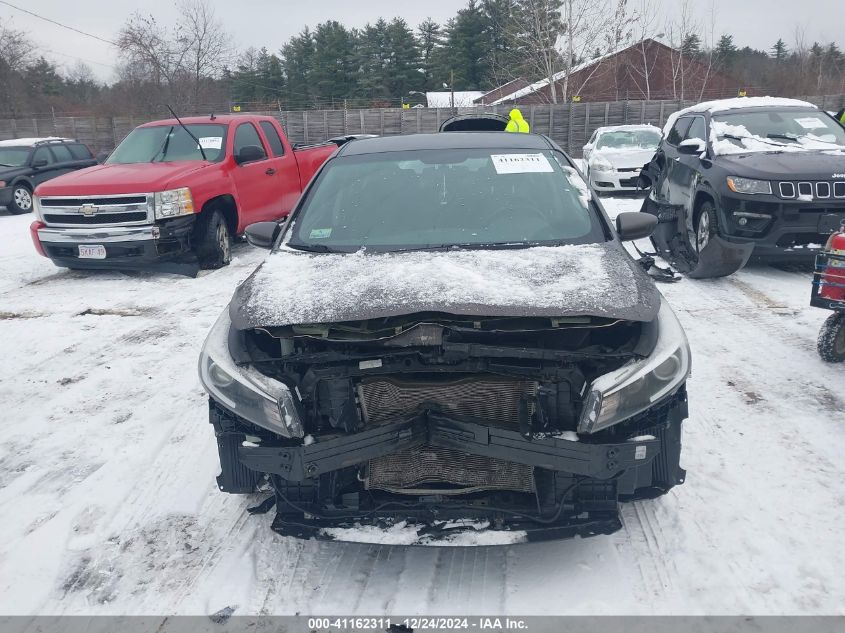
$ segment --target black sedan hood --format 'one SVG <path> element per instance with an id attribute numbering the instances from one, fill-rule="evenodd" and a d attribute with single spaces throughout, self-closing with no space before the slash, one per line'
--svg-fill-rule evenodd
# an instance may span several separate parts
<path id="1" fill-rule="evenodd" d="M 503 317 L 545 317 L 592 316 L 641 321 L 654 320 L 661 300 L 653 282 L 617 241 L 587 245 L 494 250 L 422 251 L 391 253 L 317 254 L 294 251 L 284 248 L 269 255 L 263 264 L 238 288 L 230 305 L 231 320 L 237 329 L 349 321 L 380 318 L 424 312 Z"/>
<path id="2" fill-rule="evenodd" d="M 768 180 L 829 180 L 834 178 L 834 174 L 838 174 L 840 178 L 845 174 L 845 153 L 839 150 L 823 151 L 809 151 L 771 152 L 761 152 L 721 156 L 716 160 L 719 166 L 731 172 L 731 175 Z"/>

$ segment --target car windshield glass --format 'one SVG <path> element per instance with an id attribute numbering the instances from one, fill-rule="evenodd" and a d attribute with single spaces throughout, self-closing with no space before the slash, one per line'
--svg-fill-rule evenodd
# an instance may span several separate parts
<path id="1" fill-rule="evenodd" d="M 15 167 L 25 166 L 31 149 L 26 147 L 2 147 L 0 150 L 0 166 Z"/>
<path id="2" fill-rule="evenodd" d="M 589 191 L 579 174 L 557 152 L 515 152 L 511 150 L 450 149 L 386 153 L 338 158 L 329 164 L 316 182 L 294 222 L 288 246 L 313 251 L 352 251 L 363 248 L 383 251 L 488 246 L 515 247 L 538 244 L 578 244 L 605 241 L 600 221 L 589 202 Z"/>
<path id="3" fill-rule="evenodd" d="M 815 109 L 781 109 L 779 110 L 749 111 L 714 115 L 711 125 L 711 141 L 717 154 L 815 150 L 837 150 L 845 145 L 845 131 L 838 123 L 825 113 Z"/>
<path id="4" fill-rule="evenodd" d="M 643 130 L 637 130 L 635 131 L 617 131 L 607 132 L 600 135 L 596 145 L 597 149 L 656 149 L 660 141 L 661 137 L 659 131 Z"/>
<path id="5" fill-rule="evenodd" d="M 106 162 L 113 164 L 202 160 L 202 154 L 196 141 L 178 124 L 135 128 L 111 154 Z M 226 126 L 219 124 L 188 124 L 187 127 L 199 141 L 209 162 L 223 158 Z"/>

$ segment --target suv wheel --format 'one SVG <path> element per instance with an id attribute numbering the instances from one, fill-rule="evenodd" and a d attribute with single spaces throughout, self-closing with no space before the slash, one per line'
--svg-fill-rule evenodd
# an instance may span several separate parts
<path id="1" fill-rule="evenodd" d="M 195 228 L 195 250 L 201 269 L 216 269 L 228 265 L 231 260 L 231 235 L 227 224 L 221 212 L 217 210 L 209 210 L 199 216 Z"/>
<path id="2" fill-rule="evenodd" d="M 710 201 L 702 203 L 696 227 L 695 240 L 695 251 L 700 255 L 707 247 L 710 243 L 711 237 L 718 232 L 718 224 L 717 217 L 714 205 Z"/>
<path id="3" fill-rule="evenodd" d="M 33 207 L 32 192 L 27 185 L 21 183 L 13 186 L 12 198 L 8 209 L 13 214 L 21 214 L 30 213 Z"/>
<path id="4" fill-rule="evenodd" d="M 840 363 L 845 361 L 845 313 L 836 313 L 829 316 L 825 322 L 820 332 L 818 340 L 818 352 L 823 360 L 830 363 Z"/>

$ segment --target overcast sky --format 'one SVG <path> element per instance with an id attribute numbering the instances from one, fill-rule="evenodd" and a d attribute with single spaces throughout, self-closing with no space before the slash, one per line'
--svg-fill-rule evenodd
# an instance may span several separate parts
<path id="1" fill-rule="evenodd" d="M 322 21 L 336 19 L 348 27 L 360 26 L 381 16 L 388 18 L 402 16 L 413 28 L 428 16 L 442 23 L 466 4 L 466 0 L 426 0 L 419 2 L 401 2 L 397 0 L 234 0 L 212 0 L 218 16 L 233 36 L 234 42 L 239 49 L 264 46 L 275 52 L 291 36 L 307 25 L 312 26 Z M 845 49 L 845 4 L 840 0 L 716 0 L 716 34 L 731 33 L 738 44 L 767 49 L 781 36 L 792 46 L 796 27 L 804 28 L 808 41 L 836 41 Z M 143 3 L 133 0 L 8 0 L 13 4 L 51 19 L 107 39 L 113 39 L 127 16 L 141 6 L 164 23 L 176 17 L 173 0 L 148 0 Z M 117 52 L 109 45 L 48 23 L 0 3 L 0 16 L 4 21 L 11 19 L 14 27 L 29 32 L 46 56 L 64 67 L 71 67 L 81 57 L 102 81 L 112 79 Z M 708 22 L 709 0 L 694 0 L 693 4 L 701 14 L 700 19 Z M 662 0 L 667 19 L 677 2 L 673 0 Z M 629 0 L 632 6 L 638 5 L 640 0 Z"/>

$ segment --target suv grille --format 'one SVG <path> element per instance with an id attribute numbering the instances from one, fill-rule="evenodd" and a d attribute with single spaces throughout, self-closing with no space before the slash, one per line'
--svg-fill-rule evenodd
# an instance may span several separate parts
<path id="1" fill-rule="evenodd" d="M 131 194 L 127 195 L 80 197 L 45 197 L 38 200 L 44 220 L 49 226 L 75 226 L 98 227 L 113 225 L 144 224 L 152 221 L 148 194 Z"/>
<path id="2" fill-rule="evenodd" d="M 778 191 L 782 199 L 794 199 L 798 197 L 809 199 L 828 199 L 832 198 L 845 199 L 845 181 L 819 181 L 813 182 L 805 181 L 797 182 L 783 181 L 778 183 Z"/>
<path id="3" fill-rule="evenodd" d="M 538 388 L 538 383 L 533 381 L 522 381 L 492 376 L 480 376 L 447 380 L 407 381 L 386 377 L 380 377 L 364 381 L 358 387 L 364 421 L 376 423 L 413 415 L 425 409 L 432 409 L 448 414 L 516 427 L 519 423 L 520 401 L 526 401 L 526 413 L 533 414 L 534 401 Z"/>

